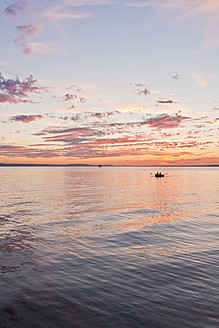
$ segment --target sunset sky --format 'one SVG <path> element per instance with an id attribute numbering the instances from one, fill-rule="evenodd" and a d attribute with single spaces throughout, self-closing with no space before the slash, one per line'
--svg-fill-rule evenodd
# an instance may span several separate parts
<path id="1" fill-rule="evenodd" d="M 61 0 L 17 0 L 1 0 L 0 5 L 1 43 L 0 58 L 0 163 L 71 164 L 77 163 L 127 165 L 185 165 L 219 164 L 218 140 L 219 128 L 219 0 L 213 0 Z"/>

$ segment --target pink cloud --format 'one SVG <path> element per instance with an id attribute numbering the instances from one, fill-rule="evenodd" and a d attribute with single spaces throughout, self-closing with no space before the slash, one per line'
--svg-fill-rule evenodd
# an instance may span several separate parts
<path id="1" fill-rule="evenodd" d="M 168 114 L 162 114 L 158 115 L 155 117 L 150 118 L 139 124 L 142 126 L 143 125 L 147 125 L 153 128 L 159 129 L 168 128 L 174 128 L 178 127 L 181 123 L 181 122 L 192 118 L 190 117 L 188 117 L 182 116 L 177 113 L 171 116 Z"/>
<path id="2" fill-rule="evenodd" d="M 22 146 L 16 145 L 10 145 L 4 144 L 6 145 L 0 145 L 0 156 L 5 156 L 14 158 L 18 157 L 33 158 L 50 158 L 54 157 L 61 156 L 61 154 L 60 150 L 41 150 L 37 148 L 37 149 L 33 147 L 30 148 Z"/>
<path id="3" fill-rule="evenodd" d="M 30 93 L 40 93 L 41 91 L 46 89 L 45 87 L 41 87 L 37 85 L 37 80 L 32 77 L 34 76 L 31 75 L 22 81 L 17 77 L 15 78 L 17 79 L 10 79 L 4 78 L 2 74 L 0 72 L 0 102 L 3 103 L 9 102 L 10 103 L 32 102 L 28 99 L 22 99 L 28 97 Z"/>
<path id="4" fill-rule="evenodd" d="M 24 24 L 17 26 L 17 30 L 19 34 L 19 37 L 15 40 L 19 41 L 20 40 L 25 40 L 29 38 L 38 36 L 43 29 L 44 29 L 45 25 L 46 24 L 41 24 L 34 26 L 30 24 Z"/>
<path id="5" fill-rule="evenodd" d="M 62 55 L 60 56 L 66 55 L 65 51 L 64 50 L 59 48 L 55 45 L 53 43 L 47 42 L 33 42 L 31 43 L 23 43 L 22 46 L 23 54 L 26 55 L 46 55 L 50 54 L 55 55 Z"/>
<path id="6" fill-rule="evenodd" d="M 50 54 L 54 54 L 63 55 L 64 51 L 60 49 L 59 49 L 54 45 L 52 43 L 46 42 L 27 42 L 28 38 L 33 38 L 39 36 L 41 32 L 45 27 L 44 23 L 36 25 L 35 26 L 31 24 L 24 24 L 17 26 L 18 37 L 15 40 L 21 47 L 24 55 L 29 55 Z"/>
<path id="7" fill-rule="evenodd" d="M 13 117 L 12 116 L 11 121 L 19 122 L 28 123 L 35 121 L 37 119 L 41 119 L 44 117 L 41 115 L 17 115 Z"/>
<path id="8" fill-rule="evenodd" d="M 183 76 L 184 75 L 177 74 L 173 76 L 172 75 L 172 79 L 173 79 L 177 80 L 182 78 Z"/>
<path id="9" fill-rule="evenodd" d="M 51 130 L 49 131 L 50 135 L 52 133 L 57 135 L 53 136 L 47 136 L 43 139 L 47 142 L 60 142 L 76 144 L 85 143 L 90 143 L 94 138 L 96 141 L 96 138 L 106 134 L 104 132 L 96 130 L 91 128 L 85 128 L 75 128 L 69 129 Z M 56 134 L 60 133 L 60 135 Z"/>
<path id="10" fill-rule="evenodd" d="M 18 15 L 23 13 L 26 9 L 29 3 L 29 0 L 17 0 L 19 1 L 15 1 L 5 8 L 4 13 L 4 14 L 8 16 L 17 17 Z"/>
<path id="11" fill-rule="evenodd" d="M 62 19 L 82 19 L 89 18 L 92 16 L 88 13 L 74 13 L 69 11 L 65 12 L 62 11 L 62 7 L 60 6 L 55 6 L 57 7 L 47 9 L 47 10 L 41 13 L 41 17 L 43 17 L 52 23 Z"/>
<path id="12" fill-rule="evenodd" d="M 16 96 L 4 94 L 0 94 L 0 103 L 12 103 L 16 104 L 20 102 L 22 102 L 15 97 Z"/>

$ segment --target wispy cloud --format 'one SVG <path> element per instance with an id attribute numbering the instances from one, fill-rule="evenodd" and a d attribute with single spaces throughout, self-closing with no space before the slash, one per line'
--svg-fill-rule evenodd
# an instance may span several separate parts
<path id="1" fill-rule="evenodd" d="M 42 135 L 45 142 L 53 143 L 55 142 L 74 145 L 78 145 L 81 144 L 85 146 L 85 144 L 90 145 L 98 138 L 106 134 L 103 131 L 89 127 L 83 127 L 81 128 L 71 128 L 61 129 L 63 128 L 57 129 L 50 129 L 42 131 L 41 135 Z M 51 137 L 50 134 L 55 134 Z M 35 134 L 38 135 L 40 134 Z"/>
<path id="2" fill-rule="evenodd" d="M 5 8 L 4 13 L 4 14 L 9 16 L 16 17 L 21 14 L 25 11 L 29 3 L 29 0 L 17 0 L 19 1 L 14 1 Z"/>
<path id="3" fill-rule="evenodd" d="M 146 1 L 134 1 L 126 2 L 125 6 L 140 8 L 150 6 L 154 6 L 159 8 L 178 9 L 185 10 L 185 15 L 192 16 L 196 14 L 201 14 L 206 15 L 210 14 L 213 15 L 217 15 L 219 10 L 219 4 L 217 0 L 189 0 L 185 1 L 179 0 L 155 0 L 153 1 L 150 0 Z"/>
<path id="4" fill-rule="evenodd" d="M 140 82 L 138 83 L 134 83 L 136 84 L 130 83 L 130 86 L 135 88 L 135 91 L 137 95 L 149 95 L 150 93 L 150 91 L 146 85 Z"/>
<path id="5" fill-rule="evenodd" d="M 210 85 L 212 81 L 212 77 L 207 77 L 201 74 L 195 74 L 197 75 L 193 75 L 193 77 L 200 86 L 205 87 Z"/>
<path id="6" fill-rule="evenodd" d="M 193 165 L 198 164 L 213 164 L 218 163 L 218 157 L 213 156 L 210 154 L 203 155 L 202 153 L 197 153 L 187 149 L 192 149 L 196 147 L 196 145 L 183 143 L 182 150 L 177 149 L 177 144 L 169 144 L 161 144 L 159 150 L 154 150 L 147 145 L 143 147 L 136 148 L 134 143 L 132 148 L 123 147 L 125 148 L 108 146 L 105 144 L 100 145 L 98 144 L 82 145 L 84 144 L 69 145 L 63 148 L 59 147 L 48 149 L 48 144 L 46 148 L 41 145 L 33 145 L 29 147 L 11 144 L 6 144 L 0 145 L 0 156 L 5 156 L 13 158 L 31 158 L 35 159 L 38 158 L 47 159 L 62 157 L 78 159 L 101 158 L 108 158 L 112 157 L 144 155 L 146 153 L 156 159 L 156 164 L 176 164 L 180 165 L 187 164 Z M 154 165 L 154 160 L 146 162 L 150 165 Z M 117 141 L 123 142 L 118 139 Z M 169 149 L 173 149 L 170 152 Z M 145 164 L 145 158 L 144 160 L 144 166 Z"/>
<path id="7" fill-rule="evenodd" d="M 48 52 L 48 44 L 44 42 L 42 46 L 41 43 L 27 43 L 27 39 L 34 38 L 40 35 L 42 31 L 45 27 L 44 23 L 41 24 L 35 25 L 35 26 L 31 24 L 24 24 L 17 26 L 17 31 L 18 35 L 15 40 L 15 42 L 21 46 L 24 54 L 27 55 L 34 54 L 38 54 L 45 53 L 46 48 Z"/>
<path id="8" fill-rule="evenodd" d="M 74 7 L 83 6 L 90 6 L 107 5 L 114 4 L 118 2 L 119 1 L 105 0 L 65 0 L 63 1 L 66 5 Z"/>
<path id="9" fill-rule="evenodd" d="M 3 144 L 5 145 L 0 145 L 0 156 L 5 156 L 14 158 L 15 157 L 20 158 L 18 157 L 31 158 L 49 158 L 61 156 L 61 154 L 60 150 L 58 151 L 54 150 L 50 150 L 46 149 L 47 150 L 40 150 L 37 146 L 37 148 L 32 147 L 28 147 L 17 145 Z"/>
<path id="10" fill-rule="evenodd" d="M 51 23 L 54 23 L 62 19 L 81 19 L 90 18 L 92 14 L 88 13 L 79 13 L 69 12 L 69 10 L 64 12 L 63 10 L 63 6 L 56 6 L 58 7 L 50 8 L 41 13 L 40 16 L 44 18 Z M 65 10 L 65 7 L 64 8 Z"/>
<path id="11" fill-rule="evenodd" d="M 10 157 L 39 158 L 50 158 L 54 157 L 79 158 L 83 159 L 88 158 L 107 157 L 133 156 L 149 154 L 158 160 L 164 163 L 167 158 L 167 162 L 175 164 L 191 163 L 195 161 L 200 161 L 208 163 L 216 163 L 218 158 L 205 156 L 194 153 L 188 150 L 197 148 L 201 150 L 204 148 L 211 146 L 212 142 L 201 142 L 191 141 L 177 142 L 155 141 L 150 142 L 145 139 L 140 137 L 132 138 L 114 138 L 84 139 L 77 135 L 75 136 L 61 136 L 51 137 L 48 144 L 39 144 L 28 146 L 23 146 L 11 144 L 4 144 L 0 145 L 0 155 Z M 64 144 L 64 147 L 60 146 L 56 147 L 55 143 L 58 145 L 61 140 Z M 50 149 L 50 144 L 53 148 Z"/>
<path id="12" fill-rule="evenodd" d="M 93 124 L 88 123 L 87 125 L 76 127 L 53 126 L 32 135 L 42 137 L 43 143 L 24 147 L 17 145 L 3 145 L 0 148 L 0 155 L 11 157 L 42 158 L 63 157 L 70 158 L 82 158 L 80 159 L 103 157 L 108 158 L 112 157 L 146 155 L 147 154 L 162 161 L 167 157 L 169 162 L 177 163 L 186 156 L 193 158 L 196 155 L 186 150 L 193 149 L 201 151 L 213 146 L 213 141 L 204 140 L 200 140 L 196 136 L 199 131 L 192 131 L 185 136 L 184 140 L 181 140 L 179 131 L 162 132 L 163 129 L 178 127 L 184 121 L 192 118 L 177 114 L 171 115 L 165 114 L 155 115 L 142 120 L 141 122 L 117 122 L 111 123 L 102 121 L 107 115 L 114 116 L 111 112 L 102 113 L 96 112 L 88 112 L 83 114 L 79 113 L 80 117 L 82 116 L 85 121 L 90 118 L 98 118 L 97 122 Z M 18 115 L 11 118 L 16 122 L 20 121 L 27 123 L 44 117 L 44 114 L 41 118 L 37 115 Z M 143 126 L 154 128 L 159 131 L 149 130 Z M 168 137 L 168 141 L 164 139 Z"/>
<path id="13" fill-rule="evenodd" d="M 79 13 L 75 12 L 71 12 L 71 8 L 86 6 L 93 6 L 108 5 L 117 3 L 117 1 L 105 0 L 64 0 L 58 5 L 52 8 L 49 8 L 41 13 L 41 17 L 42 17 L 46 18 L 48 22 L 54 23 L 60 20 L 67 19 L 84 19 L 92 17 L 92 14 L 85 12 Z"/>
<path id="14" fill-rule="evenodd" d="M 65 52 L 61 49 L 59 48 L 55 45 L 49 42 L 27 42 L 28 39 L 38 37 L 44 29 L 45 27 L 45 23 L 41 23 L 43 24 L 34 25 L 30 24 L 24 24 L 17 26 L 17 29 L 18 35 L 14 42 L 18 43 L 22 48 L 23 54 L 26 55 L 43 55 L 41 54 L 47 55 L 51 54 L 60 55 L 65 55 Z"/>
<path id="15" fill-rule="evenodd" d="M 33 26 L 35 25 L 29 24 L 23 24 L 18 26 L 17 27 L 17 31 L 19 35 L 16 39 L 18 41 L 25 41 L 30 38 L 38 36 L 45 27 L 45 24 L 40 24 Z"/>
<path id="16" fill-rule="evenodd" d="M 155 1 L 131 1 L 133 2 L 128 2 L 127 1 L 126 6 L 136 8 L 141 8 L 151 6 L 155 4 L 157 2 Z"/>
<path id="17" fill-rule="evenodd" d="M 219 2 L 216 0 L 200 0 L 198 1 L 190 1 L 187 6 L 187 8 L 179 17 L 179 19 L 184 20 L 194 19 L 198 18 L 198 24 L 200 24 L 200 19 L 202 22 L 204 37 L 204 42 L 200 51 L 205 49 L 219 44 L 218 36 L 219 30 L 219 26 L 218 22 L 219 18 Z"/>
<path id="18" fill-rule="evenodd" d="M 170 78 L 177 80 L 183 78 L 183 75 L 177 74 L 173 76 Z"/>
<path id="19" fill-rule="evenodd" d="M 175 23 L 177 19 L 178 21 L 187 20 L 193 20 L 194 24 L 200 24 L 200 20 L 201 18 L 203 28 L 201 33 L 204 33 L 204 40 L 203 49 L 210 46 L 218 45 L 219 41 L 217 36 L 219 32 L 219 26 L 218 22 L 219 16 L 219 0 L 202 0 L 196 1 L 190 0 L 186 1 L 178 0 L 170 1 L 172 0 L 155 0 L 153 1 L 137 1 L 127 2 L 126 5 L 127 6 L 135 8 L 141 8 L 151 6 L 164 11 L 169 15 L 173 15 Z"/>
<path id="20" fill-rule="evenodd" d="M 10 64 L 10 62 L 6 60 L 0 60 L 0 66 L 6 66 Z"/>
<path id="21" fill-rule="evenodd" d="M 72 120 L 77 123 L 80 120 L 80 127 L 50 127 L 34 134 L 34 135 L 42 137 L 45 142 L 50 144 L 55 143 L 74 146 L 79 145 L 84 148 L 88 147 L 98 147 L 106 152 L 105 147 L 125 147 L 129 149 L 136 146 L 136 153 L 138 147 L 143 148 L 159 147 L 168 148 L 174 148 L 174 142 L 155 142 L 156 138 L 160 139 L 160 135 L 154 135 L 154 133 L 147 130 L 143 127 L 148 126 L 157 130 L 170 129 L 179 127 L 182 122 L 191 118 L 176 114 L 172 115 L 164 114 L 157 115 L 140 120 L 142 121 L 128 122 L 108 122 L 103 119 L 109 116 L 113 116 L 114 114 L 110 112 L 104 113 L 95 112 L 91 113 L 88 112 L 83 115 L 83 120 L 81 112 L 79 115 L 73 116 Z M 177 143 L 179 148 L 196 146 L 192 139 L 192 141 L 185 144 Z M 98 118 L 93 122 L 88 120 L 93 118 Z M 177 134 L 172 134 L 173 138 Z M 68 121 L 72 119 L 67 118 Z M 135 149 L 133 148 L 133 154 Z"/>
<path id="22" fill-rule="evenodd" d="M 36 135 L 42 136 L 46 135 L 55 134 L 60 134 L 64 135 L 65 134 L 69 135 L 70 133 L 75 136 L 78 135 L 84 134 L 85 133 L 91 135 L 93 135 L 90 133 L 94 131 L 90 128 L 85 127 L 75 128 L 76 127 L 71 128 L 55 127 L 56 128 L 51 127 L 43 130 L 39 133 L 33 134 Z"/>
<path id="23" fill-rule="evenodd" d="M 23 44 L 23 51 L 24 55 L 50 55 L 65 56 L 66 54 L 66 52 L 62 49 L 61 49 L 52 43 L 48 42 L 37 42 L 39 43 L 34 42 L 36 43 L 31 43 Z"/>

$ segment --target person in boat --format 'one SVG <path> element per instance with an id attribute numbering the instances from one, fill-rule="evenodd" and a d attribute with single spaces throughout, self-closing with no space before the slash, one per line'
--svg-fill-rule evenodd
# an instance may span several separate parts
<path id="1" fill-rule="evenodd" d="M 163 177 L 164 175 L 160 172 L 159 174 L 158 171 L 155 175 L 155 177 Z"/>

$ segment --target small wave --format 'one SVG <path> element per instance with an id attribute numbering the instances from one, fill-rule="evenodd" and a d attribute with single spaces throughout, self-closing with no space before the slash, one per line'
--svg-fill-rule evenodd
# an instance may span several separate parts
<path id="1" fill-rule="evenodd" d="M 140 209 L 136 209 L 129 211 L 123 212 L 123 214 L 128 215 L 143 214 L 160 214 L 161 212 L 161 211 L 157 209 L 146 208 L 142 208 Z"/>

